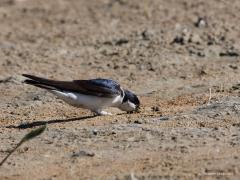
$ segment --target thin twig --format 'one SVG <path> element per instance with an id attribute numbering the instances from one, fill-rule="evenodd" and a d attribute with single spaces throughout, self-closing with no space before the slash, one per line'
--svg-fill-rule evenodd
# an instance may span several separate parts
<path id="1" fill-rule="evenodd" d="M 211 88 L 209 88 L 209 97 L 207 105 L 210 105 L 210 102 L 212 98 Z"/>

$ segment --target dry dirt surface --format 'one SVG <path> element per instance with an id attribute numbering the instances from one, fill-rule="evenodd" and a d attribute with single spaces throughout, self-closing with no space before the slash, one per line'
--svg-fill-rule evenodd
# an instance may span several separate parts
<path id="1" fill-rule="evenodd" d="M 47 122 L 47 130 L 40 136 L 24 144 L 0 168 L 0 179 L 121 179 L 239 179 L 240 173 L 240 69 L 240 0 L 234 0 L 93 0 L 0 0 L 0 161 L 18 143 L 25 134 Z M 142 104 L 140 113 L 129 114 L 113 109 L 108 110 L 116 115 L 94 117 L 91 112 L 69 106 L 44 90 L 23 84 L 22 72 L 59 80 L 86 79 L 101 77 L 117 80 L 124 87 L 132 90 L 139 95 Z"/>

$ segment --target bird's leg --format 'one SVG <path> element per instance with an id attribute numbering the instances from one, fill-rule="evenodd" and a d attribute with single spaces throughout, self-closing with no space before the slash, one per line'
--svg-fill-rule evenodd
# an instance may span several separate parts
<path id="1" fill-rule="evenodd" d="M 112 115 L 112 114 L 107 112 L 100 109 L 96 110 L 93 111 L 93 112 L 98 115 Z"/>

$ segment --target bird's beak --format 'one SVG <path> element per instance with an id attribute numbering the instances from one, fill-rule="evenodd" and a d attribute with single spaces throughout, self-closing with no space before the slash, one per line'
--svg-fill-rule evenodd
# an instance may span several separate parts
<path id="1" fill-rule="evenodd" d="M 139 113 L 140 111 L 140 107 L 138 106 L 134 109 L 136 110 L 130 111 L 128 111 L 127 114 Z"/>

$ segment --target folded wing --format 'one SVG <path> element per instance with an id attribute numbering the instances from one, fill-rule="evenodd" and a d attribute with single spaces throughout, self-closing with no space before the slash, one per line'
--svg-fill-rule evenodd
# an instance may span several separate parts
<path id="1" fill-rule="evenodd" d="M 30 79 L 25 80 L 24 82 L 38 87 L 50 90 L 66 91 L 75 92 L 83 94 L 96 96 L 101 97 L 114 97 L 119 95 L 123 93 L 118 83 L 112 80 L 106 79 L 99 79 L 83 80 L 65 81 L 61 81 L 51 80 L 31 75 L 25 74 L 22 75 Z"/>

